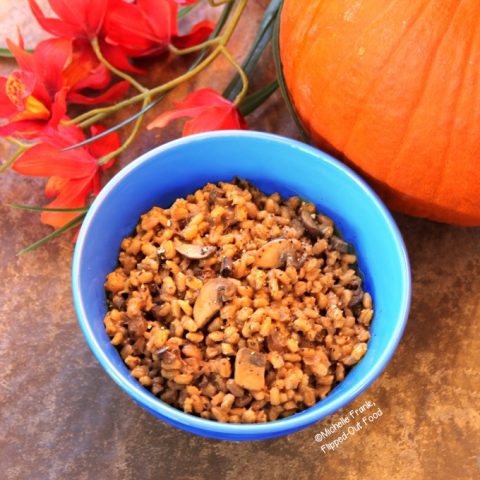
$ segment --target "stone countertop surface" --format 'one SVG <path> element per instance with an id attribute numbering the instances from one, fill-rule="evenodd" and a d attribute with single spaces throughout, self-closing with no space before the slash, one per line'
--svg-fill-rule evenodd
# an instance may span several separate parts
<path id="1" fill-rule="evenodd" d="M 33 253 L 17 258 L 17 251 L 50 231 L 34 213 L 1 207 L 0 279 L 0 477 L 6 480 L 29 479 L 199 479 L 216 478 L 309 479 L 313 478 L 427 480 L 469 480 L 480 477 L 480 229 L 457 228 L 395 214 L 409 251 L 413 278 L 412 308 L 406 332 L 392 361 L 374 385 L 343 410 L 301 432 L 266 442 L 222 442 L 193 436 L 168 425 L 146 413 L 113 383 L 95 360 L 82 335 L 75 316 L 70 287 L 70 272 L 73 244 L 71 236 L 60 237 Z M 366 402 L 373 401 L 383 414 L 333 451 L 324 452 L 314 436 Z M 0 5 L 0 31 L 14 38 L 18 23 L 29 46 L 43 36 L 28 11 L 27 0 L 1 0 Z M 0 186 L 1 205 L 12 202 L 43 204 L 43 180 L 21 177 L 10 172 L 3 176 Z M 278 93 L 249 119 L 253 128 L 294 137 L 298 136 Z M 250 1 L 240 29 L 233 39 L 235 56 L 240 59 L 249 46 L 243 39 L 253 38 L 266 1 Z M 142 132 L 135 144 L 119 159 L 123 166 L 144 151 L 179 135 L 179 123 L 162 131 Z M 220 88 L 227 83 L 232 69 L 221 60 L 194 81 L 177 89 L 171 97 L 180 99 L 191 89 L 208 84 Z M 267 53 L 256 73 L 255 83 L 259 85 L 274 77 L 273 65 Z M 153 86 L 165 77 L 165 67 L 153 66 L 146 81 Z M 186 64 L 168 58 L 169 72 L 181 72 Z M 13 61 L 2 60 L 0 71 L 3 75 L 14 68 Z M 115 121 L 132 114 L 134 108 L 122 112 Z M 0 157 L 4 160 L 9 153 L 2 143 Z"/>

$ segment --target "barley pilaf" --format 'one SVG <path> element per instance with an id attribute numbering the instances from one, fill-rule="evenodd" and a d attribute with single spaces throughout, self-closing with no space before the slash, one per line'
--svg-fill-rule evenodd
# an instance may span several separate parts
<path id="1" fill-rule="evenodd" d="M 362 282 L 355 269 L 357 259 L 346 242 L 336 235 L 332 220 L 316 212 L 315 206 L 296 197 L 283 200 L 278 193 L 267 196 L 245 181 L 237 179 L 231 183 L 208 184 L 185 199 L 177 199 L 169 209 L 155 207 L 142 216 L 134 235 L 123 240 L 119 257 L 119 265 L 107 278 L 108 312 L 105 317 L 106 331 L 135 378 L 163 401 L 188 413 L 221 422 L 248 423 L 271 421 L 294 414 L 313 405 L 328 394 L 366 353 L 373 311 L 371 295 L 363 291 Z"/>

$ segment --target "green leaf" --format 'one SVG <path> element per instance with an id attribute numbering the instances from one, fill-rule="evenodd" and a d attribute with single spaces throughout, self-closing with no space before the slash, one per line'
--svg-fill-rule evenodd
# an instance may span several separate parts
<path id="1" fill-rule="evenodd" d="M 227 21 L 233 8 L 235 2 L 231 1 L 225 5 L 216 24 L 215 28 L 212 32 L 209 38 L 212 39 L 219 35 L 219 34 L 223 28 Z M 202 61 L 205 57 L 208 51 L 208 48 L 202 50 L 195 61 L 192 65 L 189 70 L 192 70 L 198 66 Z"/>
<path id="2" fill-rule="evenodd" d="M 0 165 L 0 174 L 1 174 L 8 170 L 15 161 L 15 160 L 19 158 L 25 150 L 24 148 L 18 148 L 17 150 L 7 161 Z"/>
<path id="3" fill-rule="evenodd" d="M 193 4 L 182 8 L 178 11 L 177 18 L 180 19 L 187 15 L 189 13 L 197 7 L 201 2 L 198 2 Z"/>
<path id="4" fill-rule="evenodd" d="M 35 211 L 58 212 L 79 212 L 84 213 L 89 209 L 85 207 L 83 208 L 52 208 L 37 206 L 22 204 L 17 204 L 12 204 L 6 205 L 12 208 L 26 210 L 31 211 Z"/>
<path id="5" fill-rule="evenodd" d="M 27 247 L 18 252 L 16 256 L 19 256 L 34 250 L 49 241 L 53 239 L 74 228 L 82 223 L 85 214 L 81 214 L 73 219 L 62 227 L 56 230 L 44 237 L 38 240 Z"/>
<path id="6" fill-rule="evenodd" d="M 276 78 L 274 81 L 259 90 L 248 96 L 240 103 L 239 108 L 240 113 L 245 116 L 253 112 L 256 108 L 262 104 L 278 89 L 279 85 Z"/>
<path id="7" fill-rule="evenodd" d="M 266 10 L 261 22 L 257 35 L 249 52 L 242 65 L 242 67 L 248 77 L 251 75 L 258 61 L 266 47 L 269 44 L 273 34 L 275 21 L 283 0 L 272 0 Z M 238 73 L 232 80 L 223 92 L 223 96 L 231 101 L 238 95 L 242 87 L 242 81 Z"/>
<path id="8" fill-rule="evenodd" d="M 0 48 L 0 57 L 5 58 L 14 58 L 13 54 L 11 53 L 9 49 L 5 48 Z"/>
<path id="9" fill-rule="evenodd" d="M 308 141 L 309 137 L 300 120 L 290 99 L 283 72 L 280 54 L 279 40 L 280 20 L 281 16 L 279 11 L 275 23 L 273 37 L 273 53 L 277 74 L 277 78 L 282 95 L 287 106 L 288 110 L 304 140 Z"/>
<path id="10" fill-rule="evenodd" d="M 163 94 L 148 105 L 139 111 L 118 124 L 102 132 L 84 140 L 74 145 L 65 148 L 61 151 L 67 151 L 82 147 L 100 139 L 116 131 L 132 122 L 144 114 L 155 106 L 162 101 L 166 94 Z"/>
<path id="11" fill-rule="evenodd" d="M 65 148 L 63 151 L 67 151 L 82 147 L 100 139 L 116 131 L 132 122 L 160 103 L 164 99 L 168 92 L 166 92 L 136 113 L 118 124 L 96 135 L 86 139 L 74 145 Z M 210 38 L 215 38 L 220 32 L 229 18 L 234 2 L 230 2 L 224 7 L 214 30 L 210 36 Z M 199 54 L 197 58 L 189 68 L 190 71 L 200 64 L 209 49 L 204 49 Z"/>

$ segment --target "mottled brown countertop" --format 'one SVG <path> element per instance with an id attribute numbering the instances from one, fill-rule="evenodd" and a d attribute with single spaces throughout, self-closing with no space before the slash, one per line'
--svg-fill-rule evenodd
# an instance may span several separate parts
<path id="1" fill-rule="evenodd" d="M 171 479 L 242 478 L 309 479 L 313 478 L 443 480 L 480 478 L 480 229 L 463 229 L 396 215 L 410 254 L 413 277 L 412 309 L 406 333 L 391 363 L 371 388 L 341 412 L 301 432 L 271 441 L 245 443 L 223 442 L 196 437 L 165 424 L 146 413 L 110 380 L 96 361 L 81 334 L 75 317 L 70 288 L 70 270 L 73 245 L 70 237 L 59 238 L 32 254 L 17 258 L 14 253 L 51 230 L 39 222 L 36 214 L 1 207 L 0 279 L 0 477 L 6 479 Z M 373 401 L 384 414 L 334 450 L 324 454 L 313 436 L 367 401 Z M 17 22 L 31 45 L 40 33 L 28 12 L 27 0 L 1 0 L 0 5 L 0 31 L 14 37 Z M 6 174 L 0 184 L 0 202 L 43 203 L 41 180 Z M 297 136 L 278 93 L 250 121 L 255 129 Z M 240 32 L 233 39 L 238 58 L 249 48 L 242 39 L 252 37 L 266 1 L 251 1 Z M 125 164 L 142 152 L 179 134 L 175 126 L 163 132 L 144 132 L 120 162 Z M 209 83 L 220 88 L 226 83 L 229 66 L 219 61 L 209 72 L 190 85 L 179 87 L 174 97 L 181 97 L 191 88 Z M 273 78 L 273 67 L 268 54 L 259 69 L 258 82 Z M 152 84 L 161 80 L 162 68 L 154 66 L 148 78 Z M 0 69 L 4 74 L 13 68 L 13 62 L 3 61 Z M 7 151 L 1 146 L 0 157 L 5 158 Z M 172 66 L 180 72 L 184 65 L 176 64 Z"/>

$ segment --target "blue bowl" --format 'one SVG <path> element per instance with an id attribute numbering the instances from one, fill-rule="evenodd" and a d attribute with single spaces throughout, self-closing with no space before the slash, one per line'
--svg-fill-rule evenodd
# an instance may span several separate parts
<path id="1" fill-rule="evenodd" d="M 407 321 L 411 291 L 410 269 L 406 250 L 396 224 L 380 200 L 364 182 L 348 168 L 324 153 L 294 140 L 257 132 L 228 131 L 189 136 L 161 146 L 145 154 L 118 173 L 104 188 L 91 206 L 79 234 L 73 261 L 73 291 L 75 306 L 81 328 L 92 351 L 104 369 L 121 388 L 145 409 L 157 417 L 184 430 L 204 436 L 227 440 L 261 440 L 288 434 L 315 423 L 345 406 L 366 389 L 381 373 L 391 358 L 400 340 Z M 107 274 L 115 268 L 121 240 L 130 234 L 142 214 L 155 205 L 167 207 L 177 198 L 185 196 L 208 182 L 229 181 L 235 176 L 247 179 L 266 193 L 278 192 L 285 197 L 296 195 L 314 202 L 320 211 L 333 218 L 343 237 L 355 246 L 366 288 L 373 296 L 375 312 L 367 354 L 326 398 L 307 410 L 287 418 L 261 424 L 227 424 L 199 418 L 176 409 L 159 400 L 132 377 L 117 351 L 110 343 L 102 321 L 106 312 L 106 299 L 103 285 Z"/>

